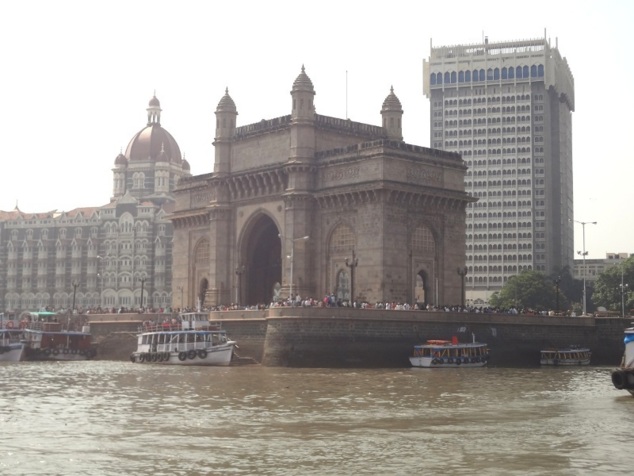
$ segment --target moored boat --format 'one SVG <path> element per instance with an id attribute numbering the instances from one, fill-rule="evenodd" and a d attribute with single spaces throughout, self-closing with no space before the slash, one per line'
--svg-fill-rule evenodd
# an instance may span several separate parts
<path id="1" fill-rule="evenodd" d="M 570 366 L 589 365 L 591 358 L 591 353 L 590 349 L 576 346 L 570 346 L 570 347 L 559 349 L 546 349 L 540 351 L 540 365 L 566 366 Z"/>
<path id="2" fill-rule="evenodd" d="M 152 363 L 172 365 L 222 366 L 230 365 L 236 343 L 228 338 L 225 330 L 216 325 L 212 325 L 208 319 L 208 314 L 200 312 L 181 313 L 178 319 L 174 318 L 160 323 L 156 322 L 144 322 L 140 332 L 137 337 L 137 350 L 131 354 L 130 359 L 133 363 Z"/>
<path id="3" fill-rule="evenodd" d="M 4 314 L 0 313 L 0 362 L 17 362 L 23 360 L 25 345 L 23 332 L 19 327 L 19 321 L 4 318 Z"/>
<path id="4" fill-rule="evenodd" d="M 79 331 L 68 329 L 64 329 L 61 321 L 68 316 L 48 311 L 39 312 L 23 312 L 20 318 L 20 327 L 24 334 L 24 340 L 26 345 L 24 360 L 33 361 L 73 361 L 88 360 L 96 357 L 96 351 L 92 344 L 91 334 L 85 330 Z"/>
<path id="5" fill-rule="evenodd" d="M 624 330 L 624 340 L 625 348 L 620 367 L 612 372 L 611 376 L 614 387 L 620 390 L 624 389 L 634 396 L 634 327 L 631 327 Z"/>
<path id="6" fill-rule="evenodd" d="M 479 343 L 475 341 L 475 335 L 472 334 L 474 340 L 470 343 L 459 343 L 456 337 L 453 337 L 451 341 L 447 340 L 428 340 L 425 344 L 415 345 L 413 354 L 409 359 L 413 367 L 436 368 L 477 367 L 482 367 L 487 364 L 489 357 L 489 350 L 487 344 L 483 343 Z"/>

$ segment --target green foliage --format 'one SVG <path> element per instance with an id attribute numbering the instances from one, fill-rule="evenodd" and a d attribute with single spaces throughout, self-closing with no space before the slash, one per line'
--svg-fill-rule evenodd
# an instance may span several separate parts
<path id="1" fill-rule="evenodd" d="M 544 310 L 566 309 L 568 305 L 568 300 L 562 292 L 560 280 L 559 298 L 555 281 L 551 278 L 538 271 L 525 271 L 520 274 L 510 278 L 499 293 L 495 293 L 490 299 L 490 303 L 495 307 L 508 308 L 514 307 L 519 308 L 528 308 L 539 311 Z"/>
<path id="2" fill-rule="evenodd" d="M 622 296 L 625 306 L 626 315 L 629 310 L 634 308 L 634 271 L 634 257 L 630 257 L 620 265 L 612 267 L 600 274 L 596 281 L 592 298 L 593 303 L 597 306 L 602 306 L 609 310 L 621 312 L 622 308 Z M 622 283 L 624 291 L 623 296 L 621 292 Z"/>

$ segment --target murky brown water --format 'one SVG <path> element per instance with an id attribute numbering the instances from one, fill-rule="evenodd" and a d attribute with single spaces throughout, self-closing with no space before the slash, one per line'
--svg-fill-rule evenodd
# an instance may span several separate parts
<path id="1" fill-rule="evenodd" d="M 92 361 L 73 363 L 34 363 L 0 364 L 0 474 L 31 475 L 121 475 L 280 474 L 350 475 L 355 474 L 531 474 L 536 475 L 631 474 L 634 424 L 634 397 L 611 386 L 610 368 L 476 369 L 412 369 L 366 370 L 295 369 L 258 367 L 194 368 L 136 365 L 125 362 Z"/>

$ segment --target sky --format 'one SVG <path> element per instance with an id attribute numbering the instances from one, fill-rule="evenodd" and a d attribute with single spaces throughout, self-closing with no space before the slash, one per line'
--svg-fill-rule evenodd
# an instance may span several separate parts
<path id="1" fill-rule="evenodd" d="M 4 143 L 0 210 L 19 209 L 27 213 L 105 205 L 112 195 L 112 170 L 115 158 L 147 123 L 146 107 L 155 92 L 162 105 L 161 125 L 174 136 L 194 175 L 213 172 L 215 110 L 227 87 L 238 109 L 238 126 L 290 114 L 292 85 L 303 64 L 316 90 L 315 105 L 317 113 L 380 126 L 380 108 L 392 85 L 404 108 L 403 135 L 407 143 L 429 147 L 429 101 L 423 94 L 422 64 L 433 46 L 480 43 L 486 35 L 490 42 L 548 38 L 567 60 L 575 80 L 575 108 L 573 119 L 574 220 L 597 225 L 575 224 L 575 251 L 582 251 L 584 227 L 587 258 L 604 258 L 607 252 L 634 252 L 634 160 L 626 140 L 634 130 L 634 64 L 632 60 L 634 4 L 631 0 L 607 0 L 566 2 L 531 0 L 524 9 L 520 2 L 490 1 L 483 3 L 459 0 L 453 2 L 349 0 L 309 2 L 280 0 L 227 2 L 139 0 L 77 1 L 8 0 L 0 2 L 0 133 Z"/>

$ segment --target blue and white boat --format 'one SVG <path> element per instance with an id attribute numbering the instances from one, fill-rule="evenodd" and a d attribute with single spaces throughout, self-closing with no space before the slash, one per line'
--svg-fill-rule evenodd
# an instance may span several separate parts
<path id="1" fill-rule="evenodd" d="M 623 357 L 619 368 L 613 371 L 611 376 L 614 387 L 620 390 L 626 389 L 634 397 L 634 327 L 624 329 L 624 340 L 625 348 Z"/>
<path id="2" fill-rule="evenodd" d="M 137 337 L 137 350 L 131 354 L 130 359 L 133 363 L 152 363 L 172 365 L 199 366 L 223 366 L 231 363 L 236 343 L 227 337 L 226 331 L 217 326 L 210 323 L 208 314 L 200 312 L 181 313 L 178 319 L 174 318 L 160 322 L 144 322 L 140 332 Z"/>
<path id="3" fill-rule="evenodd" d="M 451 340 L 428 340 L 425 344 L 415 345 L 413 354 L 409 359 L 413 367 L 433 368 L 481 367 L 486 365 L 489 358 L 489 350 L 487 344 L 483 343 L 479 343 L 475 341 L 475 335 L 473 335 L 473 342 L 469 343 L 459 343 L 456 337 Z"/>

